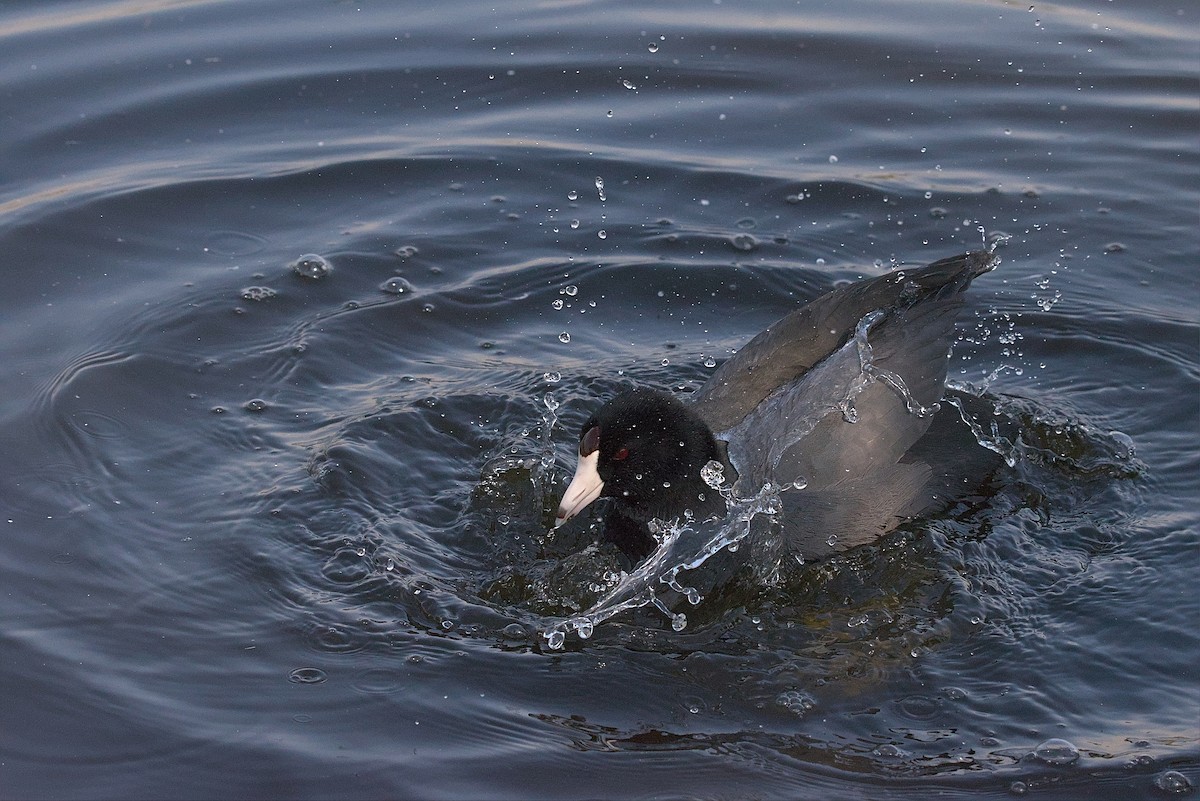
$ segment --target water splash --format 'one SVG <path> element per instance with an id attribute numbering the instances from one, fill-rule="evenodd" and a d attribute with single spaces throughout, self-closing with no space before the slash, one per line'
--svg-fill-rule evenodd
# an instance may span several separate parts
<path id="1" fill-rule="evenodd" d="M 590 637 L 597 625 L 628 609 L 651 606 L 663 613 L 675 631 L 682 631 L 687 625 L 686 615 L 670 609 L 659 593 L 664 587 L 681 595 L 694 607 L 704 599 L 697 589 L 680 582 L 680 572 L 696 569 L 723 550 L 736 550 L 738 544 L 750 533 L 752 521 L 759 515 L 776 515 L 780 510 L 779 490 L 769 483 L 751 498 L 739 498 L 728 483 L 720 483 L 718 491 L 726 501 L 728 511 L 724 519 L 699 522 L 689 520 L 668 522 L 652 521 L 651 530 L 661 542 L 653 553 L 632 572 L 624 575 L 615 587 L 585 612 L 556 622 L 541 632 L 550 650 L 562 649 L 569 633 L 575 632 L 583 639 Z M 706 479 L 721 474 L 712 470 L 710 462 Z"/>

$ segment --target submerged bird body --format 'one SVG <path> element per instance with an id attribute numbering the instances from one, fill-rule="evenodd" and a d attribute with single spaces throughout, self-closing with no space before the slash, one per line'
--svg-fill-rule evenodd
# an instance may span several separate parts
<path id="1" fill-rule="evenodd" d="M 950 413 L 935 414 L 943 393 L 956 317 L 970 281 L 996 264 L 989 253 L 968 253 L 912 270 L 905 269 L 837 289 L 806 304 L 762 332 L 717 369 L 703 387 L 684 401 L 662 391 L 638 388 L 610 399 L 582 426 L 578 468 L 557 512 L 560 525 L 598 497 L 612 498 L 605 533 L 633 560 L 646 555 L 655 546 L 646 524 L 653 519 L 721 517 L 725 511 L 724 499 L 700 476 L 705 464 L 718 461 L 739 495 L 752 495 L 766 483 L 803 489 L 783 494 L 781 547 L 805 558 L 866 542 L 910 518 L 934 511 L 977 483 L 963 480 L 992 465 L 994 455 L 974 443 L 952 443 Z"/>

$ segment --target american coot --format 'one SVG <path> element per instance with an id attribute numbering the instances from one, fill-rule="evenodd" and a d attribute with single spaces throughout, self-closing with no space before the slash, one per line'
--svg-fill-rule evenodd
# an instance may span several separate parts
<path id="1" fill-rule="evenodd" d="M 968 436 L 953 410 L 940 411 L 956 317 L 970 281 L 998 263 L 990 252 L 972 252 L 848 285 L 816 298 L 760 333 L 718 369 L 698 392 L 682 398 L 655 389 L 635 388 L 609 400 L 583 425 L 579 440 L 577 469 L 557 511 L 558 526 L 599 498 L 611 498 L 604 534 L 635 562 L 656 547 L 647 522 L 689 516 L 702 520 L 725 515 L 726 501 L 701 474 L 718 466 L 739 496 L 750 496 L 768 482 L 789 489 L 781 516 L 781 546 L 804 560 L 869 541 L 910 518 L 930 513 L 976 487 L 996 458 Z"/>

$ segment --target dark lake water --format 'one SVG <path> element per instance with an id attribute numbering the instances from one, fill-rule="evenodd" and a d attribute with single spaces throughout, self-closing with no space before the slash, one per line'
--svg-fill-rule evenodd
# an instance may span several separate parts
<path id="1" fill-rule="evenodd" d="M 0 796 L 7 798 L 1011 798 L 1167 798 L 1200 784 L 1199 510 L 1200 10 L 1192 2 L 949 2 L 448 3 L 109 0 L 0 6 L 0 455 Z M 687 393 L 756 332 L 804 301 L 845 282 L 981 247 L 987 241 L 1003 262 L 970 289 L 949 377 L 992 409 L 981 436 L 1010 456 L 978 504 L 908 524 L 877 542 L 763 581 L 728 551 L 692 572 L 709 588 L 698 605 L 664 591 L 663 608 L 688 615 L 681 631 L 653 604 L 623 611 L 552 648 L 545 634 L 622 582 L 622 563 L 583 524 L 550 530 L 585 417 L 628 380 Z"/>

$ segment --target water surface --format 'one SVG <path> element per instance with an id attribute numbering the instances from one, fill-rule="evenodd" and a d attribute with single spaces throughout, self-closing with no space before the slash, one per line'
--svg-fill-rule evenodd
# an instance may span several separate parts
<path id="1" fill-rule="evenodd" d="M 1163 797 L 1200 778 L 1197 613 L 1197 133 L 1200 128 L 1196 11 L 1186 3 L 873 2 L 853 4 L 520 3 L 401 6 L 380 3 L 62 2 L 10 5 L 0 12 L 0 242 L 6 284 L 0 302 L 0 445 L 7 468 L 0 476 L 0 639 L 6 672 L 0 714 L 0 786 L 7 797 L 471 798 L 718 797 Z M 668 610 L 688 615 L 681 632 L 653 605 L 624 611 L 553 651 L 542 634 L 620 581 L 621 561 L 582 525 L 550 531 L 580 425 L 599 402 L 632 380 L 687 393 L 755 333 L 802 302 L 842 283 L 998 241 L 999 266 L 968 294 L 950 379 L 986 397 L 1013 461 L 995 477 L 985 502 L 912 524 L 874 544 L 766 581 L 731 553 L 695 571 L 701 604 L 663 593 Z"/>

